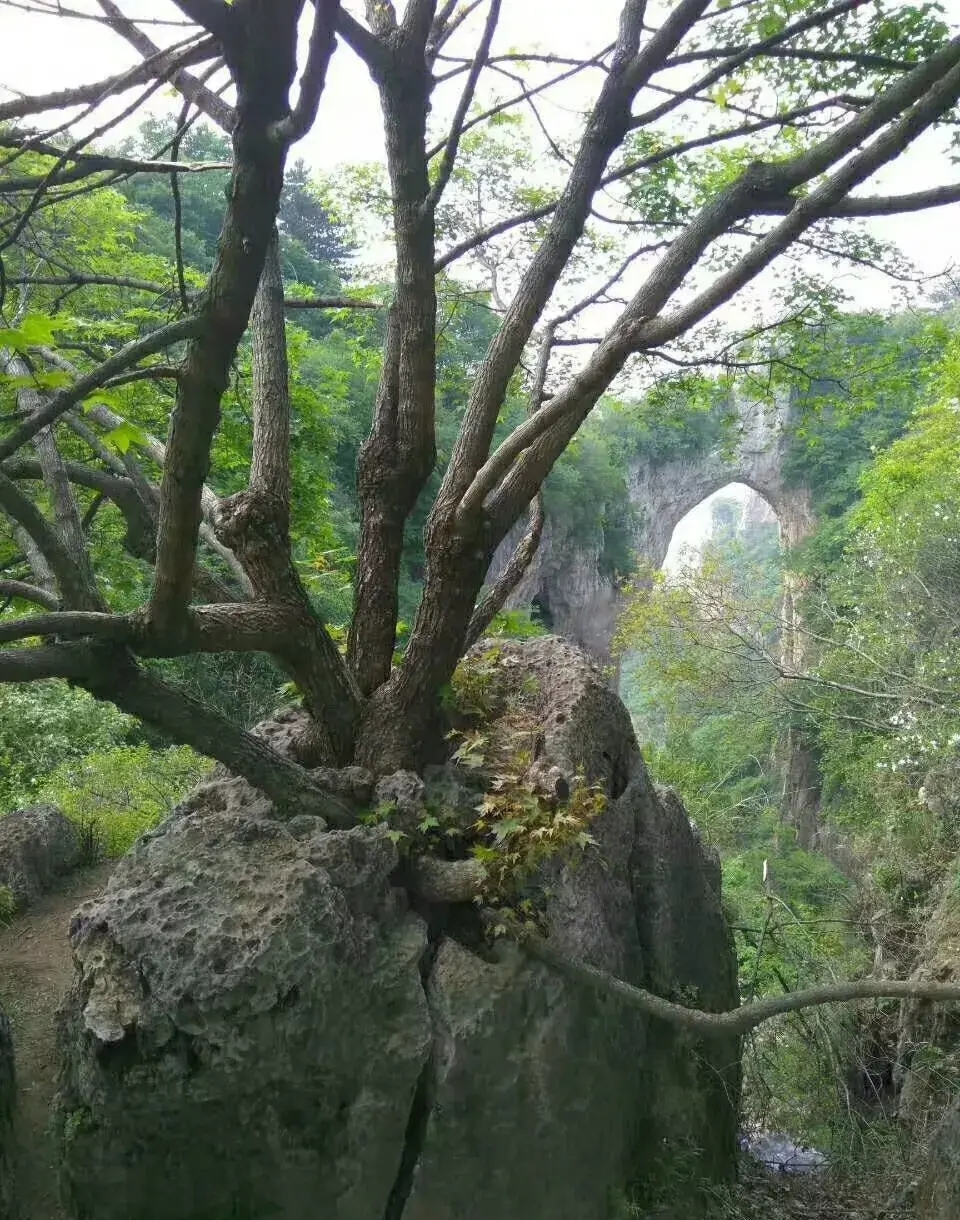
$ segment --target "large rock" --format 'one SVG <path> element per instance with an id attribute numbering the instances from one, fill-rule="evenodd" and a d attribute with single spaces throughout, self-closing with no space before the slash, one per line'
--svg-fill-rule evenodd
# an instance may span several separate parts
<path id="1" fill-rule="evenodd" d="M 8 1019 L 0 1008 L 0 1220 L 15 1220 L 17 1213 L 15 1208 L 12 1163 L 12 1130 L 15 1100 L 14 1054 L 11 1027 Z"/>
<path id="2" fill-rule="evenodd" d="M 955 1220 L 960 1213 L 960 1096 L 947 1112 L 936 1133 L 931 1146 L 927 1164 L 917 1196 L 915 1212 L 917 1220 Z"/>
<path id="3" fill-rule="evenodd" d="M 57 877 L 75 868 L 80 861 L 80 847 L 77 827 L 61 812 L 51 805 L 39 805 L 10 813 L 0 818 L 0 886 L 10 889 L 18 908 L 25 907 L 53 885 Z"/>
<path id="4" fill-rule="evenodd" d="M 214 782 L 124 858 L 101 898 L 83 908 L 71 928 L 78 979 L 60 1022 L 63 1069 L 59 1112 L 65 1193 L 73 1215 L 90 1220 L 196 1220 L 225 1216 L 342 1220 L 607 1220 L 610 1191 L 624 1190 L 674 1147 L 698 1149 L 700 1168 L 722 1174 L 733 1164 L 739 1079 L 737 1040 L 698 1043 L 534 964 L 514 947 L 482 953 L 471 909 L 415 911 L 396 886 L 396 850 L 382 827 L 327 834 L 316 819 L 272 822 L 259 802 L 239 802 L 234 779 L 227 800 Z M 612 800 L 595 826 L 596 850 L 550 871 L 547 914 L 551 938 L 571 955 L 687 1003 L 722 1010 L 737 1003 L 734 957 L 714 880 L 682 806 L 658 797 L 644 772 L 626 711 L 580 651 L 549 639 L 496 647 L 500 689 L 514 716 L 520 692 L 537 720 L 539 752 L 553 767 L 603 785 Z"/>

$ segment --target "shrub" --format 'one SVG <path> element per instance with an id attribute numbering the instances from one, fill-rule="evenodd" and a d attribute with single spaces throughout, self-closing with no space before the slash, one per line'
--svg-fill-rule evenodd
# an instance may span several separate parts
<path id="1" fill-rule="evenodd" d="M 103 853 L 112 859 L 125 853 L 139 836 L 156 825 L 212 768 L 212 763 L 187 747 L 154 750 L 145 744 L 91 752 L 84 757 L 63 763 L 50 777 L 42 791 L 42 799 L 58 806 L 66 815 L 79 824 L 84 835 L 90 837 L 89 827 L 95 827 L 98 834 L 90 839 L 95 844 L 98 836 Z"/>
<path id="2" fill-rule="evenodd" d="M 0 812 L 36 802 L 46 777 L 63 763 L 80 757 L 92 750 L 106 750 L 120 743 L 135 723 L 132 718 L 121 713 L 110 704 L 99 702 L 85 692 L 71 687 L 64 681 L 52 680 L 44 683 L 0 685 Z"/>

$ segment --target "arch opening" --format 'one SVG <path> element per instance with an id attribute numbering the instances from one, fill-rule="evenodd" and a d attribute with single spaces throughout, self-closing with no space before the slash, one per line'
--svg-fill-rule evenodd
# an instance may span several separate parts
<path id="1" fill-rule="evenodd" d="M 766 549 L 774 543 L 778 546 L 782 543 L 781 521 L 773 505 L 761 492 L 744 482 L 730 481 L 703 497 L 677 521 L 673 528 L 661 567 L 668 575 L 675 574 L 683 568 L 698 567 L 705 547 L 712 540 L 748 538 L 752 547 Z"/>

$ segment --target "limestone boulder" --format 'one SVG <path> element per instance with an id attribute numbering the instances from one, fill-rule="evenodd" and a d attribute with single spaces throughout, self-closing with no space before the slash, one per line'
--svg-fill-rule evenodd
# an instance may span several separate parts
<path id="1" fill-rule="evenodd" d="M 122 861 L 102 896 L 79 912 L 71 931 L 78 976 L 61 1018 L 62 1084 L 58 1109 L 65 1195 L 73 1216 L 87 1220 L 211 1220 L 222 1217 L 347 1220 L 607 1220 L 611 1193 L 624 1192 L 672 1148 L 683 1145 L 702 1171 L 723 1174 L 734 1165 L 739 1074 L 737 1041 L 698 1043 L 536 965 L 513 945 L 485 946 L 471 905 L 429 907 L 402 892 L 396 847 L 382 826 L 329 833 L 317 819 L 273 820 L 267 802 L 240 799 L 242 782 L 225 777 L 208 784 Z M 585 655 L 556 639 L 486 649 L 511 724 L 521 699 L 544 765 L 604 787 L 610 802 L 593 827 L 595 847 L 544 872 L 549 937 L 569 954 L 682 1002 L 718 1011 L 737 1004 L 735 964 L 713 871 L 679 802 L 660 799 L 644 771 L 627 712 Z M 403 782 L 417 800 L 470 804 L 469 789 L 450 768 L 432 772 L 422 792 L 409 776 Z"/>
<path id="2" fill-rule="evenodd" d="M 10 889 L 18 909 L 27 906 L 55 883 L 56 878 L 76 868 L 80 860 L 80 843 L 76 826 L 61 811 L 50 805 L 40 805 L 12 812 L 0 818 L 0 886 Z"/>
<path id="3" fill-rule="evenodd" d="M 102 897 L 80 909 L 70 929 L 79 978 L 60 1021 L 63 1073 L 58 1108 L 65 1197 L 76 1216 L 176 1220 L 221 1216 L 366 1217 L 383 1211 L 431 1033 L 419 967 L 426 945 L 425 925 L 396 902 L 387 879 L 396 865 L 396 849 L 382 830 L 366 829 L 328 835 L 319 821 L 311 832 L 304 815 L 291 827 L 232 810 L 176 816 L 141 841 L 119 865 Z"/>
<path id="4" fill-rule="evenodd" d="M 17 1214 L 15 1205 L 12 1163 L 12 1133 L 15 1099 L 14 1053 L 11 1027 L 8 1019 L 0 1008 L 0 1220 L 16 1220 Z"/>

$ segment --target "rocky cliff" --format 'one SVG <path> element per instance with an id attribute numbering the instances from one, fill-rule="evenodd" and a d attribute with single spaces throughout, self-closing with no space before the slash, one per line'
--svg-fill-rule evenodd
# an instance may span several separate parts
<path id="1" fill-rule="evenodd" d="M 86 1220 L 193 1220 L 225 1216 L 344 1220 L 606 1220 L 610 1191 L 626 1191 L 673 1148 L 681 1145 L 703 1171 L 722 1175 L 732 1168 L 740 1064 L 736 1039 L 700 1045 L 536 964 L 508 942 L 486 943 L 470 906 L 431 906 L 407 896 L 392 835 L 382 823 L 332 834 L 313 816 L 278 823 L 268 802 L 239 780 L 222 776 L 206 786 L 122 861 L 102 898 L 81 910 L 71 930 L 77 975 L 60 1024 L 63 1073 L 58 1116 L 67 1204 Z M 543 916 L 551 941 L 570 955 L 684 1002 L 716 1011 L 737 1004 L 735 961 L 713 869 L 677 800 L 660 798 L 646 777 L 626 711 L 582 653 L 554 638 L 496 649 L 505 690 L 524 691 L 540 753 L 558 774 L 603 786 L 609 803 L 593 827 L 595 846 L 540 876 Z"/>

